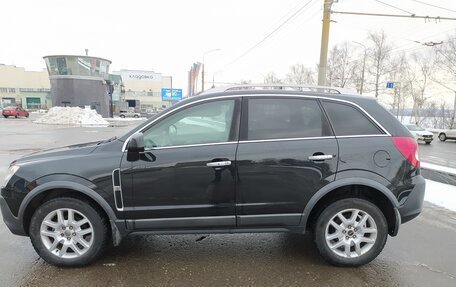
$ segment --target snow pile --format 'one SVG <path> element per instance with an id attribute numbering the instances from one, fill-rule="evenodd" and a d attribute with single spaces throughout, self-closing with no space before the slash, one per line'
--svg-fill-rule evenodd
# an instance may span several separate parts
<path id="1" fill-rule="evenodd" d="M 425 201 L 427 201 L 450 210 L 456 211 L 456 186 L 441 183 L 426 179 L 426 184 Z"/>
<path id="2" fill-rule="evenodd" d="M 35 121 L 35 123 L 42 124 L 67 125 L 79 125 L 83 126 L 92 125 L 99 125 L 97 126 L 109 125 L 109 123 L 104 119 L 94 110 L 87 109 L 83 109 L 78 107 L 54 107 L 49 109 L 48 113 L 44 115 L 40 118 Z"/>

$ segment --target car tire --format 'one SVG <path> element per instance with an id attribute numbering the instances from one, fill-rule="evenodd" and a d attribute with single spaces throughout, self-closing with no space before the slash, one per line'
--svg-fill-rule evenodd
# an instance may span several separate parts
<path id="1" fill-rule="evenodd" d="M 118 117 L 122 118 L 125 118 L 125 115 L 121 115 Z"/>
<path id="2" fill-rule="evenodd" d="M 50 264 L 65 267 L 75 267 L 87 265 L 94 261 L 103 251 L 108 244 L 109 238 L 109 232 L 108 221 L 100 212 L 97 207 L 88 202 L 78 199 L 70 197 L 62 197 L 49 200 L 37 208 L 31 219 L 29 233 L 33 247 L 40 257 Z"/>
<path id="3" fill-rule="evenodd" d="M 8 116 L 4 115 L 4 118 L 8 118 Z"/>
<path id="4" fill-rule="evenodd" d="M 16 120 L 18 117 L 16 114 L 15 116 Z"/>
<path id="5" fill-rule="evenodd" d="M 314 230 L 314 240 L 317 248 L 324 259 L 331 264 L 338 266 L 358 266 L 366 264 L 375 259 L 382 250 L 386 242 L 388 234 L 388 229 L 387 222 L 383 213 L 377 206 L 367 200 L 356 198 L 349 198 L 337 201 L 326 207 L 317 218 Z M 340 218 L 341 215 L 346 219 L 345 224 Z"/>
<path id="6" fill-rule="evenodd" d="M 139 116 L 135 114 L 134 117 L 135 118 L 139 118 Z"/>
<path id="7" fill-rule="evenodd" d="M 440 135 L 439 133 L 439 140 L 443 142 L 446 141 L 447 138 L 445 133 L 441 133 Z"/>
<path id="8" fill-rule="evenodd" d="M 430 143 L 431 145 L 431 141 L 425 141 L 425 144 L 429 145 Z"/>

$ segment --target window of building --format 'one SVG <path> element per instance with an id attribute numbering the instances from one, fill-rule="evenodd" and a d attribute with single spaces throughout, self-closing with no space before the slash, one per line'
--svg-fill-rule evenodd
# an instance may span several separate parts
<path id="1" fill-rule="evenodd" d="M 9 92 L 8 91 L 8 89 L 6 88 L 1 88 L 0 86 L 0 92 L 5 93 Z"/>
<path id="2" fill-rule="evenodd" d="M 144 132 L 144 141 L 147 148 L 185 145 L 196 144 L 213 143 L 228 142 L 230 134 L 234 108 L 234 100 L 218 101 L 196 105 L 181 111 L 161 121 Z"/>
<path id="3" fill-rule="evenodd" d="M 331 131 L 328 123 L 317 101 L 310 99 L 299 99 L 277 98 L 275 99 L 250 99 L 248 105 L 248 116 L 247 139 L 252 140 L 278 139 L 316 137 L 327 136 L 331 135 Z"/>
<path id="4" fill-rule="evenodd" d="M 16 93 L 16 89 L 14 88 L 10 88 L 8 89 L 9 93 Z"/>
<path id="5" fill-rule="evenodd" d="M 378 127 L 360 111 L 356 108 L 347 104 L 324 101 L 323 105 L 331 120 L 336 136 L 357 135 L 368 135 L 383 134 Z"/>

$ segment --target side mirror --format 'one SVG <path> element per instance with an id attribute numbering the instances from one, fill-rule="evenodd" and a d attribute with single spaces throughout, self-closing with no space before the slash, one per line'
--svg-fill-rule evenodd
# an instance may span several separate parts
<path id="1" fill-rule="evenodd" d="M 144 138 L 143 133 L 136 133 L 134 134 L 133 134 L 128 143 L 127 146 L 128 153 L 137 153 L 144 152 L 145 148 L 144 142 Z"/>

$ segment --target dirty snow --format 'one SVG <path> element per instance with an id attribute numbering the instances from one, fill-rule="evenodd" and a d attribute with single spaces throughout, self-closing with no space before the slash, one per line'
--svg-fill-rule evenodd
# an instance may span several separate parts
<path id="1" fill-rule="evenodd" d="M 456 211 L 456 186 L 441 183 L 426 179 L 426 184 L 425 201 L 426 201 L 453 211 Z"/>
<path id="2" fill-rule="evenodd" d="M 456 175 L 456 169 L 454 168 L 443 166 L 433 164 L 429 163 L 421 162 L 420 165 L 423 168 L 438 171 L 447 173 Z"/>
<path id="3" fill-rule="evenodd" d="M 40 124 L 67 125 L 88 126 L 104 126 L 110 124 L 104 119 L 94 110 L 87 109 L 83 109 L 78 107 L 54 107 L 49 109 L 48 113 L 44 115 L 35 121 L 34 122 Z"/>

